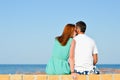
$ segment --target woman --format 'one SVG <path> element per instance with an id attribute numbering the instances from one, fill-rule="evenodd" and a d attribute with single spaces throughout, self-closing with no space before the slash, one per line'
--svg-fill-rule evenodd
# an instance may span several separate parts
<path id="1" fill-rule="evenodd" d="M 47 63 L 46 72 L 48 74 L 55 74 L 53 75 L 58 74 L 70 74 L 70 69 L 68 61 L 69 56 L 69 52 L 72 39 L 74 37 L 75 33 L 75 25 L 73 24 L 67 24 L 65 27 L 63 32 L 61 36 L 56 37 L 55 40 L 53 49 L 52 56 L 48 64 Z"/>

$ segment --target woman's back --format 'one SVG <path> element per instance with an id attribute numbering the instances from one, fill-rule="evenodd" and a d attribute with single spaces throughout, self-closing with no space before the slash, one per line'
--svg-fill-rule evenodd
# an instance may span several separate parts
<path id="1" fill-rule="evenodd" d="M 52 56 L 48 64 L 47 63 L 46 72 L 48 74 L 69 74 L 70 72 L 69 64 L 68 63 L 69 51 L 72 39 L 73 38 L 69 38 L 69 39 L 66 44 L 65 46 L 62 46 L 60 43 L 56 38 L 55 41 L 53 49 Z"/>
<path id="2" fill-rule="evenodd" d="M 73 38 L 70 38 L 65 46 L 62 46 L 56 38 L 55 40 L 54 47 L 53 48 L 52 57 L 56 57 L 64 59 L 68 59 L 69 55 L 69 50 L 72 39 Z"/>

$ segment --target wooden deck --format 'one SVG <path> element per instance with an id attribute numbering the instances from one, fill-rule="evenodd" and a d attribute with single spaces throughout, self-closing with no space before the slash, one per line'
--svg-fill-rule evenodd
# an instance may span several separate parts
<path id="1" fill-rule="evenodd" d="M 9 75 L 5 74 L 7 75 L 3 74 L 3 76 L 1 73 L 0 78 L 0 80 L 120 80 L 120 74 L 107 74 L 93 75 L 94 74 L 90 75 L 79 75 L 75 77 L 77 78 L 74 78 L 70 75 L 42 75 L 38 74 L 40 75 L 35 75 L 21 74 L 7 74 Z"/>

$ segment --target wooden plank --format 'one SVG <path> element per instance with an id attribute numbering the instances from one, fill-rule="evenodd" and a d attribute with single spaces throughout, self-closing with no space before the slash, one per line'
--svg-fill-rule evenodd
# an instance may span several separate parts
<path id="1" fill-rule="evenodd" d="M 101 79 L 102 80 L 112 80 L 112 74 L 102 74 L 100 75 Z"/>
<path id="2" fill-rule="evenodd" d="M 59 80 L 59 75 L 49 75 L 48 78 L 48 80 Z"/>
<path id="3" fill-rule="evenodd" d="M 47 75 L 37 75 L 37 80 L 47 80 Z"/>
<path id="4" fill-rule="evenodd" d="M 23 75 L 23 80 L 34 80 L 34 75 Z"/>
<path id="5" fill-rule="evenodd" d="M 8 75 L 0 75 L 0 80 L 10 80 L 10 76 Z"/>
<path id="6" fill-rule="evenodd" d="M 70 75 L 62 75 L 61 78 L 61 80 L 73 80 L 72 76 Z"/>
<path id="7" fill-rule="evenodd" d="M 77 80 L 86 80 L 87 79 L 86 75 L 78 75 L 76 79 Z"/>
<path id="8" fill-rule="evenodd" d="M 113 74 L 114 80 L 120 80 L 120 74 Z"/>
<path id="9" fill-rule="evenodd" d="M 10 75 L 10 80 L 22 80 L 22 75 L 20 75 L 14 74 L 16 75 Z"/>
<path id="10" fill-rule="evenodd" d="M 100 75 L 95 75 L 91 74 L 93 75 L 89 75 L 89 80 L 100 80 Z"/>

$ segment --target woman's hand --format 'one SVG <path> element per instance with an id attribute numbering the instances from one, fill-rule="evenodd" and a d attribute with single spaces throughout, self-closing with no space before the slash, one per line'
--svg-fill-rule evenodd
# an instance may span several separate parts
<path id="1" fill-rule="evenodd" d="M 77 75 L 79 75 L 75 73 L 71 73 L 71 75 L 73 79 L 73 80 L 77 80 Z"/>

